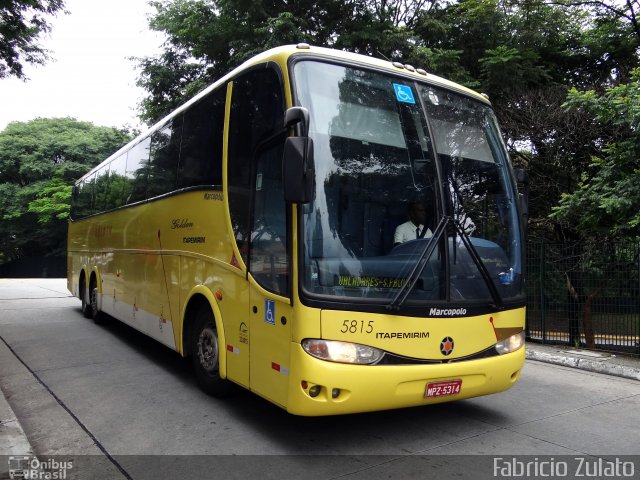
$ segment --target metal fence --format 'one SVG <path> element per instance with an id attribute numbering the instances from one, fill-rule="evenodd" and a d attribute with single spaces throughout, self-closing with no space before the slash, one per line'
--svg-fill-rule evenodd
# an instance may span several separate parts
<path id="1" fill-rule="evenodd" d="M 530 340 L 553 344 L 562 344 L 591 349 L 626 353 L 640 356 L 640 242 L 623 242 L 611 243 L 595 240 L 590 243 L 563 243 L 529 242 L 527 250 L 527 335 Z"/>

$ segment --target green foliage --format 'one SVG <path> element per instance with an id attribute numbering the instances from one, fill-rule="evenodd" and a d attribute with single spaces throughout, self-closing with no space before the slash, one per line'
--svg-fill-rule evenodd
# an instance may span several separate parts
<path id="1" fill-rule="evenodd" d="M 69 118 L 53 118 L 11 123 L 0 134 L 0 195 L 4 200 L 0 205 L 0 236 L 3 240 L 0 250 L 0 261 L 7 261 L 26 256 L 40 256 L 64 251 L 66 242 L 66 219 L 69 213 L 72 187 L 74 181 L 131 139 L 131 135 L 127 131 L 106 127 L 98 127 L 88 122 L 82 122 Z"/>
<path id="2" fill-rule="evenodd" d="M 46 184 L 42 190 L 36 193 L 36 198 L 28 204 L 28 212 L 36 214 L 38 223 L 43 224 L 48 224 L 56 219 L 65 220 L 68 218 L 70 211 L 70 202 L 73 186 L 67 184 L 60 178 L 54 177 L 51 181 Z"/>
<path id="3" fill-rule="evenodd" d="M 628 83 L 608 87 L 602 95 L 592 90 L 585 91 L 571 90 L 564 106 L 569 110 L 582 110 L 588 112 L 599 125 L 607 126 L 607 136 L 597 140 L 603 145 L 598 155 L 593 157 L 588 170 L 583 173 L 578 189 L 574 192 L 563 194 L 559 206 L 553 209 L 553 217 L 561 221 L 567 222 L 586 235 L 598 232 L 605 235 L 624 236 L 640 236 L 640 69 L 636 69 L 631 72 L 631 79 Z"/>
<path id="4" fill-rule="evenodd" d="M 24 79 L 23 67 L 25 63 L 38 64 L 44 64 L 47 59 L 47 51 L 37 43 L 41 35 L 51 30 L 47 16 L 55 14 L 64 8 L 64 0 L 3 0 L 0 4 L 0 78 L 11 76 Z"/>

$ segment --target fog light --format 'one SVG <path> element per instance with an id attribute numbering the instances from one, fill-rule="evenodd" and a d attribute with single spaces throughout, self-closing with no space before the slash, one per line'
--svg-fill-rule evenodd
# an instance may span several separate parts
<path id="1" fill-rule="evenodd" d="M 313 385 L 309 390 L 309 394 L 312 398 L 316 397 L 320 394 L 321 388 L 321 386 L 317 385 Z"/>
<path id="2" fill-rule="evenodd" d="M 338 398 L 341 392 L 339 388 L 333 388 L 332 391 L 332 398 L 334 399 Z"/>

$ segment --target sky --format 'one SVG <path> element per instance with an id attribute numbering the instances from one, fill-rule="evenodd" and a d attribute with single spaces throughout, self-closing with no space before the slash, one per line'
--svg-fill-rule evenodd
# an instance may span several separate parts
<path id="1" fill-rule="evenodd" d="M 52 32 L 40 38 L 40 44 L 50 52 L 51 60 L 43 66 L 24 65 L 24 73 L 31 79 L 26 82 L 12 78 L 0 79 L 0 132 L 12 121 L 26 121 L 39 117 L 71 117 L 103 126 L 121 127 L 126 125 L 132 127 L 142 127 L 136 115 L 137 106 L 145 95 L 145 91 L 134 84 L 138 75 L 135 62 L 127 58 L 161 54 L 162 34 L 148 30 L 147 16 L 154 10 L 147 5 L 148 0 L 65 0 L 67 15 L 60 13 L 51 20 Z"/>

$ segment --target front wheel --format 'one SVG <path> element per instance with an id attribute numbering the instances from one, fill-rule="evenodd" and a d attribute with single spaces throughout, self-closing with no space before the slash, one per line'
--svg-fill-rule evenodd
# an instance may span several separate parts
<path id="1" fill-rule="evenodd" d="M 201 308 L 196 315 L 195 319 L 195 325 L 191 341 L 191 345 L 192 359 L 196 376 L 197 383 L 202 390 L 211 395 L 220 398 L 228 395 L 232 389 L 232 384 L 228 381 L 220 377 L 219 370 L 220 346 L 214 319 L 212 314 L 208 308 Z"/>

